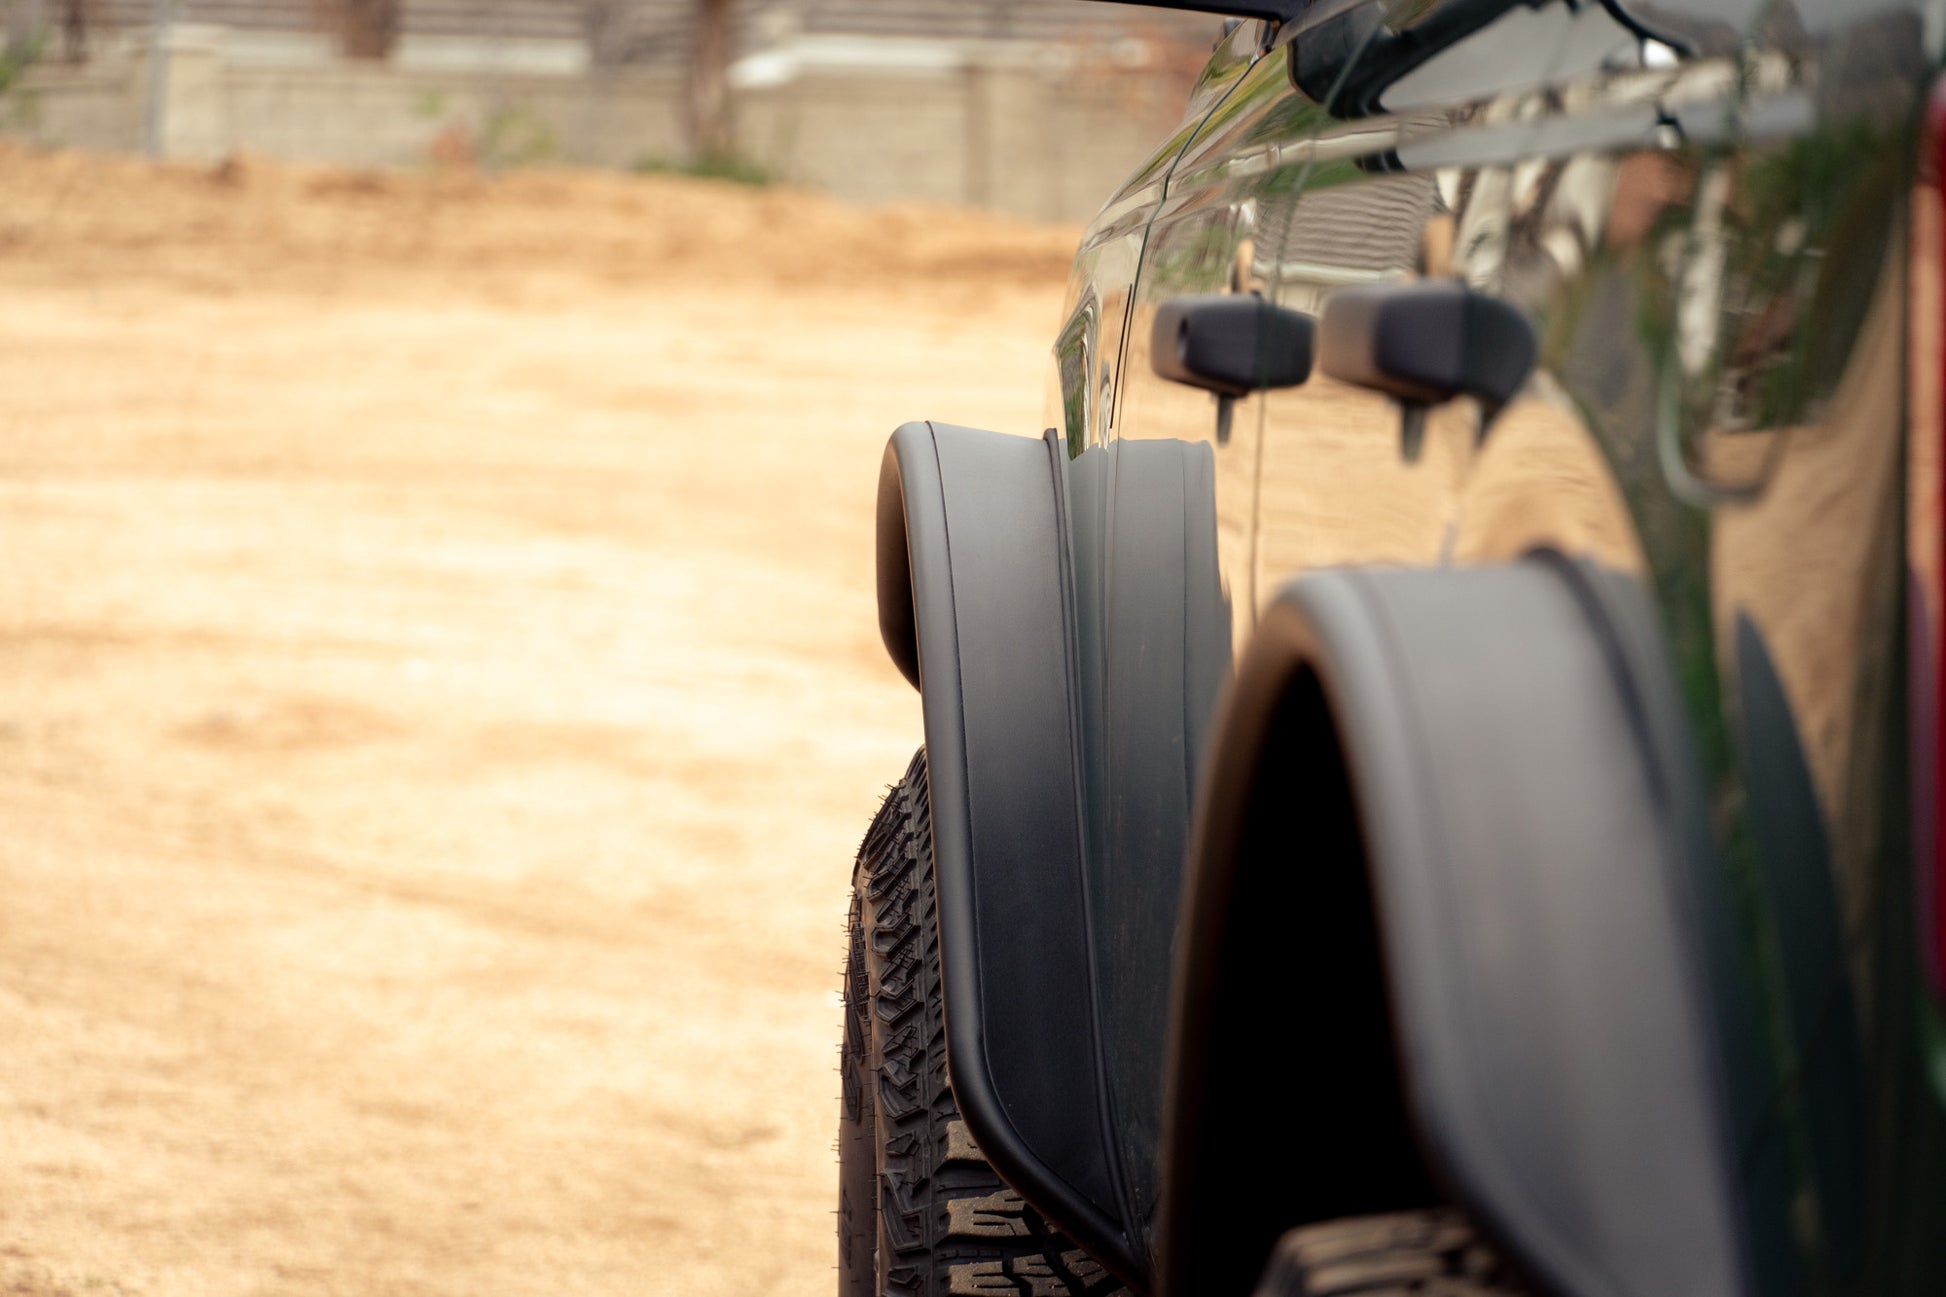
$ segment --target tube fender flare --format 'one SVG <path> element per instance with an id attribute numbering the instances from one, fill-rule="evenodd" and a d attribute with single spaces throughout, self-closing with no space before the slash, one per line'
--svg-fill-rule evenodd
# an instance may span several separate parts
<path id="1" fill-rule="evenodd" d="M 1325 1083 L 1301 1066 L 1262 1077 L 1262 1093 L 1297 1116 L 1287 1177 L 1304 1178 L 1306 1149 L 1333 1167 L 1325 1148 L 1402 1111 L 1424 1164 L 1409 1194 L 1433 1185 L 1462 1204 L 1513 1261 L 1560 1297 L 1747 1297 L 1753 1290 L 1748 1224 L 1738 1195 L 1724 1047 L 1703 929 L 1714 858 L 1684 714 L 1657 614 L 1638 580 L 1542 552 L 1510 565 L 1466 569 L 1321 571 L 1288 585 L 1262 618 L 1225 700 L 1199 792 L 1175 982 L 1161 1252 L 1164 1294 L 1247 1292 L 1267 1221 L 1238 1236 L 1261 1184 L 1225 1184 L 1209 1145 L 1224 1129 L 1216 1098 L 1241 1055 L 1226 1052 L 1223 1005 L 1249 989 L 1223 980 L 1221 960 L 1246 859 L 1291 871 L 1287 895 L 1318 894 L 1329 871 L 1365 872 L 1373 1006 L 1389 1006 L 1393 1111 L 1316 1111 L 1305 1095 Z M 1332 752 L 1356 820 L 1340 851 L 1307 852 L 1305 788 L 1265 789 L 1256 772 L 1292 715 L 1322 732 L 1307 739 Z M 1337 1200 L 1328 1181 L 1291 1190 L 1276 1229 L 1409 1203 Z M 1278 986 L 1245 1014 L 1274 1014 L 1301 1034 L 1306 1002 L 1344 987 Z M 1321 968 L 1362 966 L 1331 951 L 1328 921 L 1306 929 L 1327 934 Z M 1333 1067 L 1332 1040 L 1305 1040 L 1319 1068 Z M 1322 705 L 1296 712 L 1284 704 L 1298 687 Z"/>
<path id="2" fill-rule="evenodd" d="M 948 1072 L 963 1120 L 984 1153 L 1013 1189 L 1122 1277 L 1135 1282 L 1146 1268 L 1120 1208 L 1100 1067 L 1085 896 L 1072 579 L 1063 477 L 1067 458 L 1055 442 L 915 421 L 894 432 L 882 462 L 877 506 L 879 626 L 892 660 L 921 691 L 933 836 Z"/>

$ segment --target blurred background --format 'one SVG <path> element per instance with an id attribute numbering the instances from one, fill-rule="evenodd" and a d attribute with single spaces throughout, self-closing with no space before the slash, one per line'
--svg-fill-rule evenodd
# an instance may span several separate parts
<path id="1" fill-rule="evenodd" d="M 814 185 L 846 200 L 968 203 L 1041 219 L 1084 220 L 1172 121 L 1183 89 L 1201 66 L 1214 28 L 1206 16 L 1059 0 L 6 0 L 5 129 L 39 143 L 206 160 L 238 151 L 357 165 L 560 163 L 634 169 L 683 168 Z"/>
<path id="2" fill-rule="evenodd" d="M 876 642 L 871 541 L 879 454 L 896 423 L 927 417 L 1036 434 L 1077 224 L 1170 127 L 1216 26 L 1072 0 L 614 0 L 0 0 L 0 1210 L 0 1293 L 20 1297 L 102 1294 L 816 1294 L 833 1287 L 839 966 L 852 851 L 920 737 L 917 701 Z"/>

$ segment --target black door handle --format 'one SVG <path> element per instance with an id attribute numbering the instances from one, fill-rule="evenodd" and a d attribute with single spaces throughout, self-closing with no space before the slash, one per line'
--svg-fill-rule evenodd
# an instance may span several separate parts
<path id="1" fill-rule="evenodd" d="M 1479 398 L 1490 418 L 1521 389 L 1536 359 L 1537 343 L 1531 326 L 1515 307 L 1454 280 L 1370 284 L 1340 288 L 1326 300 L 1320 324 L 1319 367 L 1334 379 L 1390 395 L 1406 405 L 1435 405 L 1464 394 Z"/>
<path id="2" fill-rule="evenodd" d="M 1308 314 L 1270 304 L 1255 294 L 1221 294 L 1176 297 L 1159 307 L 1151 335 L 1151 366 L 1159 377 L 1230 397 L 1241 397 L 1255 391 L 1296 386 L 1307 380 L 1312 364 L 1314 321 Z"/>

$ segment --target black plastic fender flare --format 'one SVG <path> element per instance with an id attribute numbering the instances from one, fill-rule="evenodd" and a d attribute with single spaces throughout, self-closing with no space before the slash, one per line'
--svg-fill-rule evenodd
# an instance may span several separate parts
<path id="1" fill-rule="evenodd" d="M 1119 1275 L 1135 1283 L 1147 1268 L 1122 1225 L 1101 1080 L 1084 889 L 1071 578 L 1060 449 L 1056 443 L 931 423 L 910 423 L 894 432 L 882 462 L 878 501 L 878 585 L 881 632 L 894 661 L 921 692 L 929 774 L 949 1077 L 969 1132 L 1009 1184 Z"/>
<path id="2" fill-rule="evenodd" d="M 1652 605 L 1634 579 L 1542 554 L 1509 566 L 1452 570 L 1335 570 L 1293 582 L 1264 615 L 1225 699 L 1200 787 L 1175 978 L 1161 1237 L 1163 1294 L 1246 1295 L 1276 1230 L 1338 1216 L 1417 1204 L 1386 1197 L 1447 1194 L 1466 1207 L 1511 1258 L 1559 1297 L 1740 1297 L 1753 1291 L 1748 1225 L 1738 1199 L 1723 1041 L 1703 931 L 1714 858 L 1679 696 Z M 1257 1094 L 1283 1114 L 1291 1134 L 1237 1120 L 1238 1097 Z M 1274 958 L 1242 962 L 1239 937 L 1284 928 L 1290 944 Z M 1284 920 L 1243 927 L 1268 896 L 1286 907 Z M 1376 1011 L 1334 1019 L 1345 997 Z M 1361 1047 L 1359 1022 L 1390 1019 Z M 1244 1157 L 1240 1134 L 1267 1132 Z M 1314 835 L 1335 813 L 1344 832 Z"/>

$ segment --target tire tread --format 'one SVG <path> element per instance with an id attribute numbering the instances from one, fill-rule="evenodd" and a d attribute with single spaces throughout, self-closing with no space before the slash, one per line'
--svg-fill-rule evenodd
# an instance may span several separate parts
<path id="1" fill-rule="evenodd" d="M 857 1229 L 862 1213 L 840 1192 L 840 1290 L 844 1297 L 941 1297 L 1010 1294 L 1022 1297 L 1127 1297 L 1118 1280 L 1051 1225 L 1000 1178 L 980 1152 L 958 1111 L 947 1073 L 925 756 L 923 748 L 881 806 L 862 843 L 853 875 L 852 949 L 866 967 L 862 998 L 849 960 L 846 977 L 845 1107 L 841 1119 L 841 1187 L 863 1182 L 858 1163 L 870 1154 L 876 1170 L 874 1278 L 863 1287 Z M 852 1114 L 871 1107 L 872 1146 L 855 1137 Z M 862 1056 L 851 1047 L 854 1020 L 869 1033 L 870 1049 Z"/>
<path id="2" fill-rule="evenodd" d="M 1442 1208 L 1338 1220 L 1291 1230 L 1277 1244 L 1253 1297 L 1519 1297 L 1524 1291 L 1459 1211 Z"/>

